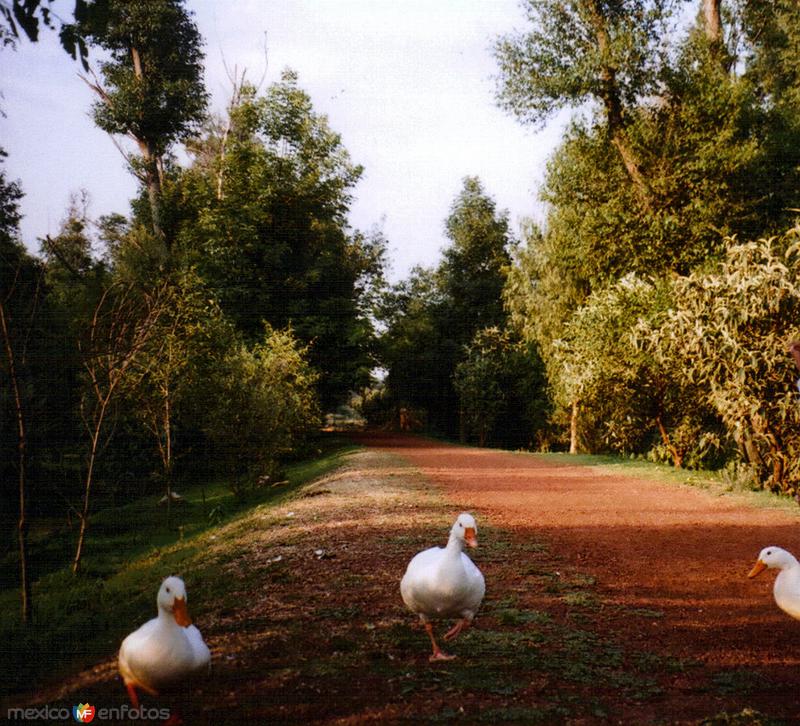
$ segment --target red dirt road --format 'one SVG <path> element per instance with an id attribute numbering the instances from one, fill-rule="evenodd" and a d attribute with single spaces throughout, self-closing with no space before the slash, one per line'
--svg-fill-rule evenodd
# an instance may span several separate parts
<path id="1" fill-rule="evenodd" d="M 718 496 L 703 490 L 602 473 L 590 467 L 563 464 L 531 455 L 461 447 L 410 436 L 381 434 L 358 437 L 362 444 L 392 451 L 407 460 L 440 486 L 454 506 L 471 510 L 481 522 L 510 531 L 517 538 L 534 538 L 549 545 L 552 556 L 564 566 L 594 577 L 604 604 L 599 626 L 619 640 L 700 665 L 676 676 L 666 691 L 661 717 L 704 717 L 724 702 L 710 689 L 698 688 L 698 679 L 726 683 L 732 693 L 741 687 L 741 702 L 767 714 L 800 724 L 800 623 L 781 613 L 772 599 L 773 570 L 751 581 L 746 576 L 762 547 L 776 544 L 800 555 L 800 517 L 790 512 L 751 507 L 740 498 Z M 637 617 L 636 611 L 664 613 L 663 618 Z"/>

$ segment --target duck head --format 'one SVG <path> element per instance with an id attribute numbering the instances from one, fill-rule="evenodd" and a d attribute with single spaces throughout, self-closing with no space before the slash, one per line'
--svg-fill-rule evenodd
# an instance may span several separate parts
<path id="1" fill-rule="evenodd" d="M 454 537 L 462 543 L 472 547 L 478 547 L 477 532 L 477 525 L 473 516 L 468 513 L 461 513 L 458 517 L 451 530 L 451 537 Z"/>
<path id="2" fill-rule="evenodd" d="M 775 546 L 764 547 L 760 553 L 757 561 L 747 576 L 752 578 L 758 575 L 767 568 L 785 569 L 798 563 L 796 559 L 790 552 Z"/>
<path id="3" fill-rule="evenodd" d="M 157 602 L 159 610 L 163 613 L 173 617 L 178 625 L 182 627 L 188 627 L 192 622 L 189 616 L 187 606 L 187 597 L 185 585 L 182 579 L 176 576 L 170 576 L 163 581 L 158 593 Z"/>

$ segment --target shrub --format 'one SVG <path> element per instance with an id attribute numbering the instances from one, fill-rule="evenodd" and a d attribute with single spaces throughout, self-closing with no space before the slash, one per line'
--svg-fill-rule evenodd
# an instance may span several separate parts
<path id="1" fill-rule="evenodd" d="M 241 344 L 227 355 L 214 377 L 212 385 L 213 394 L 205 423 L 205 430 L 219 462 L 234 476 L 232 487 L 235 493 L 242 494 L 250 479 L 262 475 L 276 476 L 280 460 L 301 444 L 308 432 L 319 425 L 319 414 L 314 389 L 317 376 L 305 359 L 306 350 L 298 345 L 290 330 L 275 330 L 267 325 L 264 340 L 251 347 Z"/>
<path id="2" fill-rule="evenodd" d="M 659 349 L 664 358 L 680 360 L 684 377 L 702 391 L 705 399 L 717 412 L 739 449 L 741 458 L 751 466 L 759 482 L 777 492 L 796 493 L 800 482 L 800 408 L 794 383 L 795 371 L 786 350 L 788 342 L 800 334 L 800 227 L 780 237 L 742 243 L 728 238 L 726 257 L 715 268 L 672 280 L 673 305 L 659 333 Z"/>

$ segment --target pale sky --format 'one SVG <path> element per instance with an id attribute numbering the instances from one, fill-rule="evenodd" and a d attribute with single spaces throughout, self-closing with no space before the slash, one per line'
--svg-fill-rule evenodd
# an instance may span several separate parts
<path id="1" fill-rule="evenodd" d="M 205 43 L 206 80 L 214 111 L 224 110 L 231 88 L 223 65 L 248 69 L 248 79 L 257 81 L 265 71 L 264 38 L 268 49 L 265 85 L 277 80 L 285 66 L 298 71 L 300 87 L 310 94 L 316 112 L 326 114 L 354 160 L 366 169 L 356 189 L 350 223 L 363 231 L 380 225 L 388 240 L 393 280 L 404 278 L 414 264 L 434 265 L 447 242 L 442 226 L 465 175 L 478 175 L 501 209 L 508 209 L 515 234 L 523 217 L 542 217 L 537 195 L 546 160 L 562 133 L 559 122 L 538 133 L 525 128 L 494 105 L 494 75 L 497 69 L 491 50 L 494 37 L 526 26 L 517 0 L 188 0 Z M 127 215 L 136 184 L 110 138 L 95 127 L 89 113 L 94 98 L 77 74 L 81 69 L 59 46 L 55 33 L 45 31 L 37 45 L 21 40 L 16 51 L 0 48 L 0 104 L 7 117 L 0 119 L 0 143 L 8 153 L 6 172 L 23 183 L 23 240 L 31 250 L 38 250 L 37 238 L 57 232 L 71 193 L 84 187 L 91 194 L 91 217 L 116 211 Z"/>

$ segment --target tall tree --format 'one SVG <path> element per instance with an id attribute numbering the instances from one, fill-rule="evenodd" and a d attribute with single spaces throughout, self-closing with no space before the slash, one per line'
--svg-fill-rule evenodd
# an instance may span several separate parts
<path id="1" fill-rule="evenodd" d="M 196 429 L 202 425 L 202 411 L 207 397 L 197 389 L 206 387 L 216 358 L 222 358 L 222 350 L 238 344 L 229 321 L 224 319 L 215 300 L 195 273 L 191 270 L 172 275 L 163 288 L 162 314 L 155 320 L 152 331 L 134 357 L 130 375 L 123 378 L 122 387 L 134 416 L 152 436 L 158 453 L 167 502 L 168 520 L 171 512 L 173 476 L 177 455 L 180 450 L 177 432 L 190 421 Z"/>
<path id="2" fill-rule="evenodd" d="M 41 299 L 41 268 L 27 254 L 18 239 L 20 214 L 18 204 L 23 195 L 19 184 L 6 178 L 5 170 L 0 168 L 0 341 L 2 348 L 0 379 L 4 384 L 0 389 L 0 413 L 14 422 L 15 447 L 6 443 L 6 432 L 0 426 L 0 449 L 4 461 L 15 463 L 7 469 L 16 468 L 17 497 L 18 501 L 17 538 L 19 561 L 21 604 L 21 616 L 24 623 L 29 621 L 32 606 L 27 547 L 28 521 L 29 451 L 31 419 L 29 381 L 31 377 L 28 359 L 29 344 L 34 335 L 33 325 Z M 6 464 L 0 464 L 0 474 L 6 468 Z M 0 148 L 0 161 L 6 153 Z M 2 490 L 1 495 L 5 498 L 6 492 Z"/>
<path id="3" fill-rule="evenodd" d="M 442 293 L 449 299 L 453 324 L 452 335 L 461 344 L 467 344 L 477 330 L 502 324 L 505 317 L 502 304 L 501 295 L 510 259 L 511 236 L 507 212 L 498 210 L 495 202 L 487 193 L 478 177 L 465 177 L 461 190 L 451 205 L 450 213 L 445 222 L 445 231 L 452 244 L 444 250 L 439 272 Z"/>
<path id="4" fill-rule="evenodd" d="M 315 111 L 309 95 L 299 87 L 297 74 L 288 70 L 260 96 L 252 86 L 242 88 L 228 123 L 210 124 L 203 138 L 192 145 L 195 163 L 176 183 L 182 217 L 181 248 L 188 263 L 196 264 L 199 272 L 218 294 L 222 308 L 251 343 L 262 338 L 264 320 L 277 329 L 290 326 L 298 339 L 309 346 L 309 360 L 321 375 L 319 386 L 325 408 L 340 403 L 349 391 L 363 384 L 373 362 L 368 348 L 374 333 L 364 305 L 374 282 L 380 281 L 386 244 L 381 235 L 353 232 L 347 221 L 354 186 L 363 170 L 352 162 L 339 134 L 331 129 L 326 118 Z"/>
<path id="5" fill-rule="evenodd" d="M 459 407 L 453 377 L 457 365 L 466 356 L 466 348 L 479 329 L 495 326 L 502 327 L 505 321 L 501 295 L 510 258 L 511 236 L 506 212 L 497 210 L 496 204 L 476 177 L 467 177 L 452 204 L 444 227 L 451 244 L 444 250 L 442 262 L 435 271 L 416 270 L 409 281 L 396 286 L 384 310 L 388 327 L 383 343 L 385 363 L 389 371 L 387 381 L 393 395 L 399 402 L 426 410 L 433 428 L 453 436 L 459 429 Z"/>
<path id="6" fill-rule="evenodd" d="M 161 216 L 161 199 L 164 176 L 164 157 L 175 143 L 186 139 L 195 132 L 204 117 L 208 96 L 203 83 L 203 57 L 201 36 L 182 0 L 107 0 L 101 3 L 87 5 L 78 19 L 78 30 L 83 38 L 107 52 L 109 59 L 99 63 L 102 79 L 86 80 L 99 98 L 94 107 L 94 118 L 99 127 L 109 133 L 128 136 L 136 143 L 140 156 L 129 158 L 133 171 L 147 188 L 150 207 L 150 220 L 154 233 L 160 237 L 164 235 Z M 171 242 L 168 234 L 164 241 L 169 249 Z"/>
<path id="7" fill-rule="evenodd" d="M 664 62 L 661 39 L 674 2 L 670 0 L 526 0 L 524 5 L 531 28 L 528 32 L 505 36 L 497 42 L 495 49 L 500 68 L 498 99 L 501 105 L 525 123 L 541 126 L 558 110 L 565 107 L 578 108 L 589 101 L 600 105 L 609 138 L 620 158 L 641 204 L 648 209 L 652 204 L 652 192 L 641 158 L 628 136 L 628 126 L 632 119 L 631 112 L 640 98 L 657 91 Z"/>

